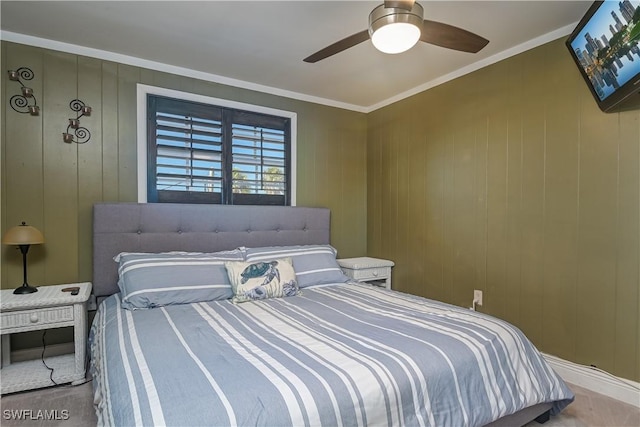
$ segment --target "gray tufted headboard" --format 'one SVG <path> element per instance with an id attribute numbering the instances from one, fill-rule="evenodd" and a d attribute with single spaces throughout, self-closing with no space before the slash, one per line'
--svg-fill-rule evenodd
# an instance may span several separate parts
<path id="1" fill-rule="evenodd" d="M 104 297 L 119 291 L 117 284 L 117 265 L 112 258 L 120 252 L 155 252 L 178 251 L 209 252 L 233 249 L 240 246 L 252 247 L 313 244 L 330 244 L 330 211 L 324 208 L 241 206 L 173 204 L 102 203 L 94 205 L 93 218 L 93 291 L 97 297 Z"/>

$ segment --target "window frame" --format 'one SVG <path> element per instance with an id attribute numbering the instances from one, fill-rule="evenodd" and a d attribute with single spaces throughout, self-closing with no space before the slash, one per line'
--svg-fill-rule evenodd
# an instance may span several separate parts
<path id="1" fill-rule="evenodd" d="M 290 119 L 290 192 L 289 196 L 290 206 L 296 206 L 297 155 L 297 113 L 288 111 L 207 96 L 141 84 L 137 84 L 137 186 L 139 203 L 148 203 L 147 196 L 147 174 L 148 168 L 147 145 L 148 118 L 147 113 L 147 95 L 154 95 L 198 103 L 209 104 L 213 106 L 246 111 L 253 113 L 284 117 Z"/>

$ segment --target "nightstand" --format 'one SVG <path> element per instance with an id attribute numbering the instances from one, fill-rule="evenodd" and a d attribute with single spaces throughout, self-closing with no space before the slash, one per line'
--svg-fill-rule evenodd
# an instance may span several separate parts
<path id="1" fill-rule="evenodd" d="M 87 303 L 92 287 L 91 282 L 38 287 L 38 292 L 21 295 L 13 295 L 13 289 L 1 290 L 0 312 L 2 343 L 2 366 L 0 370 L 1 386 L 1 394 L 46 387 L 54 385 L 50 379 L 50 371 L 45 367 L 40 359 L 11 363 L 10 356 L 10 334 L 22 332 L 33 331 L 72 326 L 74 330 L 74 353 L 44 358 L 47 365 L 54 369 L 53 380 L 58 384 L 71 383 L 78 384 L 84 381 L 85 371 L 87 332 Z M 62 289 L 76 286 L 80 288 L 77 295 L 72 295 L 68 292 L 62 292 Z"/>
<path id="2" fill-rule="evenodd" d="M 337 261 L 344 273 L 348 276 L 356 280 L 391 289 L 391 269 L 394 265 L 393 261 L 368 257 L 359 257 L 357 258 L 338 259 Z"/>

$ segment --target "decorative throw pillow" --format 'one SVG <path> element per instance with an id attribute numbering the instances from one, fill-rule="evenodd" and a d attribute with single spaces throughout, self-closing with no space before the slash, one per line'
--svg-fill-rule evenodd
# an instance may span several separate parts
<path id="1" fill-rule="evenodd" d="M 236 303 L 271 298 L 276 298 L 297 295 L 299 290 L 294 269 L 290 258 L 279 258 L 270 260 L 251 262 L 225 262 L 226 269 L 232 286 L 234 296 L 232 301 Z"/>

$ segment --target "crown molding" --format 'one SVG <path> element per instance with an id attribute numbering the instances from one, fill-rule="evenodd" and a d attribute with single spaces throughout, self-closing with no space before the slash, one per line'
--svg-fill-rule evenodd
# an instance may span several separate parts
<path id="1" fill-rule="evenodd" d="M 22 44 L 100 59 L 143 68 L 189 77 L 202 80 L 225 85 L 292 99 L 302 101 L 359 112 L 366 113 L 366 107 L 350 104 L 328 99 L 258 84 L 186 68 L 104 50 L 98 49 L 17 33 L 6 31 L 0 31 L 0 39 L 16 43 Z"/>
<path id="2" fill-rule="evenodd" d="M 371 112 L 407 98 L 475 71 L 537 47 L 557 39 L 561 37 L 569 35 L 577 25 L 578 21 L 574 23 L 550 32 L 488 57 L 450 73 L 430 81 L 378 103 L 368 107 L 366 112 Z"/>
<path id="3" fill-rule="evenodd" d="M 412 96 L 470 73 L 567 35 L 571 33 L 576 26 L 577 22 L 545 34 L 476 62 L 453 72 L 432 80 L 375 104 L 368 106 L 364 106 L 351 104 L 258 84 L 204 72 L 104 50 L 96 49 L 23 34 L 5 31 L 0 31 L 0 39 L 18 43 L 75 54 L 184 76 L 282 97 L 308 102 L 364 113 L 369 113 L 405 99 Z"/>

